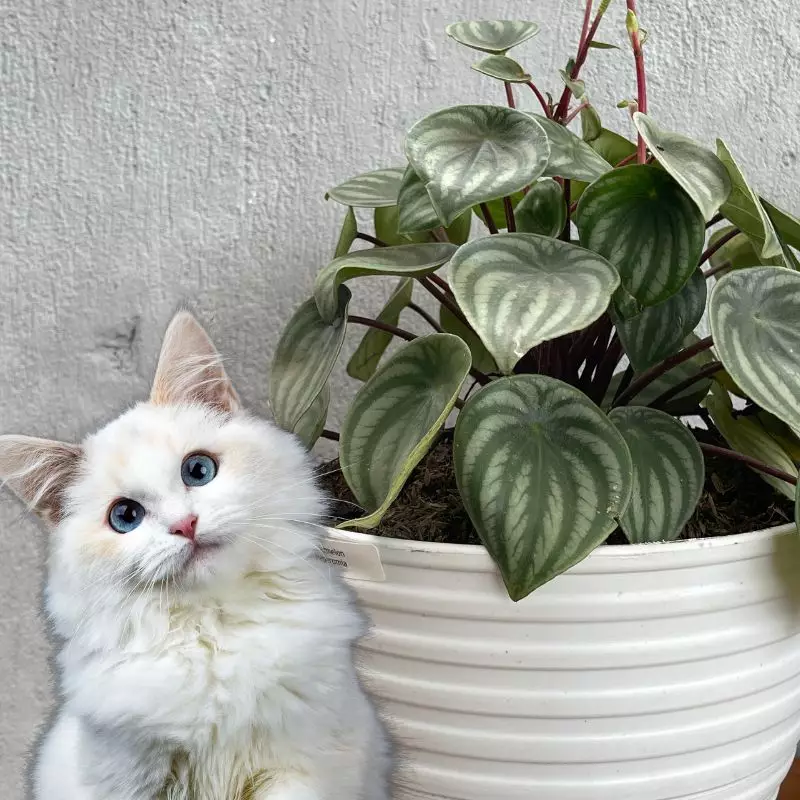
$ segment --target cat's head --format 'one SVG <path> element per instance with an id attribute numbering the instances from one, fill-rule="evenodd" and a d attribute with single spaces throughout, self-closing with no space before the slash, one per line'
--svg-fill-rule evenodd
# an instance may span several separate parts
<path id="1" fill-rule="evenodd" d="M 138 404 L 79 445 L 18 436 L 0 436 L 0 477 L 52 528 L 51 577 L 76 589 L 114 584 L 158 591 L 165 582 L 177 588 L 198 587 L 236 578 L 252 570 L 281 571 L 308 557 L 316 544 L 311 525 L 323 509 L 306 453 L 294 437 L 245 413 L 215 349 L 204 330 L 191 315 L 183 311 L 173 319 L 166 334 L 149 400 Z"/>

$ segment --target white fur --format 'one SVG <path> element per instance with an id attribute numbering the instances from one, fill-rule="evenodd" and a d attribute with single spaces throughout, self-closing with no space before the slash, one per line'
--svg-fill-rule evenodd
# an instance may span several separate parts
<path id="1" fill-rule="evenodd" d="M 293 437 L 239 411 L 227 415 L 197 403 L 182 406 L 141 403 L 85 441 L 79 470 L 67 489 L 62 518 L 52 534 L 46 603 L 58 635 L 66 641 L 59 657 L 65 706 L 43 746 L 35 773 L 35 797 L 44 800 L 386 800 L 387 740 L 354 671 L 351 648 L 362 631 L 362 621 L 337 577 L 313 557 L 323 504 L 306 454 Z M 218 476 L 204 487 L 187 488 L 180 477 L 183 458 L 196 450 L 212 454 L 219 462 Z M 118 535 L 107 524 L 108 507 L 120 496 L 139 500 L 148 512 L 140 528 Z M 197 541 L 221 546 L 193 560 L 190 541 L 169 533 L 169 525 L 191 514 L 198 515 Z"/>

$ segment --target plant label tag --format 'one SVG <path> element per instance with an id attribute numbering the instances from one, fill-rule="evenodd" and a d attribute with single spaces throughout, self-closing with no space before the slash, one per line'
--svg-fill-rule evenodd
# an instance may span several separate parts
<path id="1" fill-rule="evenodd" d="M 317 558 L 326 564 L 339 570 L 347 580 L 359 580 L 380 582 L 385 581 L 385 574 L 382 564 L 379 550 L 374 544 L 365 543 L 326 540 L 319 546 Z"/>

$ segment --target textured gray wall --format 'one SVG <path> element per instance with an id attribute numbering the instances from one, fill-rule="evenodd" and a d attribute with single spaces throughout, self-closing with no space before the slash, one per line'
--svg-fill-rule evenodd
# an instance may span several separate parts
<path id="1" fill-rule="evenodd" d="M 543 32 L 517 54 L 543 87 L 557 88 L 557 73 L 574 47 L 580 14 L 578 2 L 368 0 L 11 0 L 0 8 L 0 430 L 75 439 L 145 393 L 164 325 L 177 303 L 191 302 L 214 331 L 246 399 L 260 409 L 266 404 L 266 370 L 279 328 L 310 287 L 312 275 L 329 258 L 341 210 L 322 200 L 325 188 L 358 171 L 399 163 L 403 130 L 427 111 L 453 102 L 501 102 L 502 88 L 468 69 L 471 57 L 443 36 L 445 23 L 463 18 L 520 16 L 540 20 Z M 647 46 L 652 114 L 667 125 L 712 144 L 715 135 L 723 136 L 761 190 L 798 213 L 798 97 L 800 86 L 800 5 L 783 0 L 686 0 L 653 4 L 640 0 L 642 21 L 652 36 Z M 3 797 L 21 798 L 25 754 L 51 703 L 44 625 L 37 618 L 44 536 L 32 523 L 19 521 L 20 508 L 4 495 L 0 505 L 0 780 Z M 628 124 L 614 102 L 635 91 L 629 54 L 597 51 L 585 76 L 594 100 L 609 103 L 605 119 L 620 130 Z M 614 4 L 601 38 L 623 42 L 623 3 Z M 384 295 L 378 283 L 356 299 L 368 309 Z"/>

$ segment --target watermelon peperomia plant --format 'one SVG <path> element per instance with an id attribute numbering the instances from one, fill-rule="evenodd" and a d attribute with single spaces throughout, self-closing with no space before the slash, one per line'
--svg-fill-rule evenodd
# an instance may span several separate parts
<path id="1" fill-rule="evenodd" d="M 481 539 L 500 568 L 511 598 L 518 600 L 590 554 L 619 525 L 631 543 L 676 539 L 698 503 L 704 484 L 704 451 L 745 462 L 782 494 L 794 497 L 800 436 L 800 267 L 792 247 L 800 248 L 800 221 L 756 195 L 722 140 L 714 153 L 684 136 L 664 130 L 648 115 L 642 41 L 634 0 L 627 0 L 627 31 L 636 67 L 637 97 L 626 105 L 638 134 L 636 143 L 603 127 L 579 74 L 594 48 L 609 48 L 594 38 L 611 0 L 588 1 L 576 56 L 560 71 L 564 86 L 557 101 L 541 91 L 507 51 L 538 33 L 537 24 L 524 21 L 472 21 L 451 25 L 446 32 L 456 41 L 483 54 L 474 69 L 504 84 L 506 105 L 460 105 L 435 112 L 413 125 L 404 142 L 407 164 L 359 175 L 330 190 L 327 196 L 348 208 L 333 261 L 318 273 L 313 296 L 297 310 L 282 335 L 272 367 L 270 397 L 275 419 L 310 445 L 323 433 L 329 399 L 329 378 L 351 324 L 369 328 L 348 364 L 348 374 L 362 382 L 338 435 L 341 469 L 366 514 L 346 526 L 374 528 L 455 411 L 453 462 L 462 501 Z M 374 320 L 348 313 L 352 280 L 376 275 L 400 277 L 382 312 Z M 681 419 L 700 415 L 731 449 L 701 442 Z M 422 316 L 432 333 L 416 337 L 399 326 L 400 315 L 409 311 Z M 515 87 L 532 91 L 538 114 L 517 109 Z M 374 235 L 359 230 L 354 209 L 374 209 Z M 413 292 L 428 292 L 439 306 L 438 317 L 413 302 Z M 700 338 L 694 331 L 707 311 L 711 335 Z M 473 215 L 486 227 L 470 237 Z M 351 251 L 356 239 L 375 246 Z M 394 336 L 408 342 L 389 351 Z M 569 130 L 580 119 L 581 137 Z"/>

